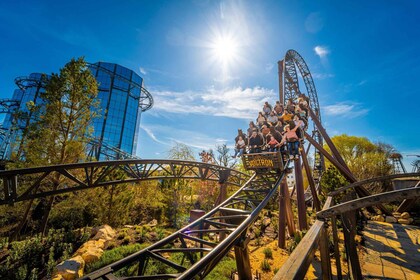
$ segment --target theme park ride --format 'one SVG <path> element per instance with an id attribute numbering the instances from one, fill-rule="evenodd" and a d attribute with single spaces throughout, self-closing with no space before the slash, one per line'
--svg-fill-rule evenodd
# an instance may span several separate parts
<path id="1" fill-rule="evenodd" d="M 162 160 L 127 160 L 83 163 L 4 171 L 0 172 L 0 177 L 3 182 L 0 203 L 12 205 L 19 201 L 30 201 L 43 197 L 51 197 L 65 193 L 125 183 L 134 183 L 145 180 L 161 180 L 178 178 L 216 181 L 220 184 L 219 203 L 211 211 L 183 228 L 152 245 L 87 275 L 81 279 L 204 279 L 223 257 L 234 249 L 239 279 L 252 279 L 248 246 L 249 238 L 246 232 L 273 196 L 279 191 L 279 247 L 285 248 L 286 232 L 293 236 L 296 231 L 296 224 L 292 210 L 292 201 L 285 177 L 293 169 L 296 183 L 297 225 L 299 230 L 309 230 L 286 262 L 275 275 L 275 279 L 303 279 L 313 259 L 316 249 L 320 250 L 323 279 L 332 279 L 330 259 L 328 227 L 332 232 L 338 279 L 342 279 L 340 252 L 338 250 L 337 219 L 341 219 L 344 229 L 345 245 L 350 276 L 354 279 L 362 279 L 361 271 L 355 244 L 356 212 L 362 207 L 374 212 L 376 208 L 385 213 L 389 211 L 381 204 L 397 200 L 405 200 L 400 207 L 408 207 L 413 200 L 420 196 L 420 188 L 415 187 L 402 190 L 371 195 L 364 185 L 373 182 L 402 177 L 419 177 L 420 173 L 407 173 L 361 181 L 354 176 L 340 155 L 322 125 L 320 109 L 313 79 L 303 58 L 295 50 L 289 50 L 279 64 L 280 101 L 285 105 L 288 99 L 296 100 L 300 93 L 298 70 L 309 95 L 309 114 L 313 131 L 305 132 L 306 146 L 300 148 L 300 157 L 292 162 L 283 160 L 280 153 L 247 154 L 243 156 L 244 167 L 252 172 L 252 176 L 217 165 L 198 162 Z M 320 178 L 325 168 L 325 159 L 335 166 L 351 184 L 329 194 L 323 206 L 318 198 Z M 317 221 L 308 229 L 307 208 L 308 203 L 317 211 Z M 119 276 L 119 271 L 128 267 L 135 267 L 134 276 Z M 344 196 L 348 201 L 333 205 L 335 195 L 349 193 Z M 303 169 L 308 179 L 309 185 L 305 194 L 303 183 Z M 309 152 L 314 156 L 314 165 L 310 166 L 308 159 Z M 227 186 L 237 189 L 227 198 Z M 324 142 L 329 147 L 330 153 L 324 148 Z"/>

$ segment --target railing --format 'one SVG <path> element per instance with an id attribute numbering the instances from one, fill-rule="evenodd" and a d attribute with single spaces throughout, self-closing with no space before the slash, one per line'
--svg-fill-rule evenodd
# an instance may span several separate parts
<path id="1" fill-rule="evenodd" d="M 399 174 L 391 175 L 360 181 L 339 189 L 329 194 L 322 210 L 317 213 L 317 220 L 312 226 L 284 264 L 277 273 L 273 279 L 277 280 L 284 279 L 304 279 L 309 267 L 313 260 L 316 249 L 319 246 L 321 257 L 322 279 L 332 279 L 331 269 L 328 244 L 329 240 L 326 231 L 329 225 L 328 219 L 331 219 L 331 223 L 334 247 L 334 257 L 336 262 L 337 272 L 337 279 L 342 279 L 341 262 L 338 244 L 337 225 L 336 220 L 339 215 L 346 230 L 343 231 L 345 245 L 349 268 L 349 274 L 352 279 L 362 279 L 362 275 L 359 262 L 354 238 L 356 225 L 356 211 L 360 209 L 374 206 L 389 202 L 404 200 L 403 204 L 408 200 L 413 200 L 420 197 L 420 189 L 419 184 L 411 188 L 386 192 L 356 199 L 333 205 L 334 197 L 341 194 L 347 190 L 355 188 L 364 184 L 405 177 L 420 177 L 420 173 L 412 173 L 408 174 Z"/>

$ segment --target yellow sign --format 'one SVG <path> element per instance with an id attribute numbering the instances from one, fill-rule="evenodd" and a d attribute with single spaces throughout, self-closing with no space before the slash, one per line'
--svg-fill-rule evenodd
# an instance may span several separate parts
<path id="1" fill-rule="evenodd" d="M 256 158 L 249 159 L 248 162 L 248 168 L 263 168 L 274 167 L 274 163 L 273 160 L 262 157 L 254 157 Z"/>

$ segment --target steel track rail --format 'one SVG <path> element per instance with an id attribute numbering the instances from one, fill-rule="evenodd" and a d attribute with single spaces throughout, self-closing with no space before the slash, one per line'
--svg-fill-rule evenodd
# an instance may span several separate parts
<path id="1" fill-rule="evenodd" d="M 79 163 L 3 171 L 0 171 L 0 179 L 4 182 L 0 186 L 0 205 L 11 204 L 21 201 L 93 188 L 126 183 L 134 183 L 142 181 L 151 180 L 188 179 L 217 181 L 240 187 L 248 180 L 250 176 L 242 172 L 217 165 L 190 161 L 168 160 L 147 160 L 131 159 L 112 161 Z"/>
<path id="2" fill-rule="evenodd" d="M 283 179 L 285 172 L 270 171 L 266 173 L 255 174 L 237 191 L 230 197 L 201 218 L 158 242 L 121 260 L 89 274 L 80 279 L 86 280 L 101 279 L 177 279 L 203 279 L 232 248 L 233 246 L 238 245 L 246 239 L 246 231 L 252 224 L 274 194 Z M 135 276 L 118 277 L 118 270 L 136 265 L 137 272 Z M 171 253 L 182 253 L 182 261 L 177 260 L 172 257 Z M 153 271 L 152 267 L 161 267 L 165 266 L 167 270 Z"/>

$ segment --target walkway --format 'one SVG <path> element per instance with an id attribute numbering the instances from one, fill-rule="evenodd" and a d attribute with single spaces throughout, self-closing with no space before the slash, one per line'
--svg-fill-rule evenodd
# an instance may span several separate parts
<path id="1" fill-rule="evenodd" d="M 416 279 L 420 280 L 420 228 L 415 226 L 377 222 L 370 221 L 364 229 L 363 235 L 365 240 L 365 245 L 361 251 L 360 258 L 363 276 L 369 279 Z"/>

